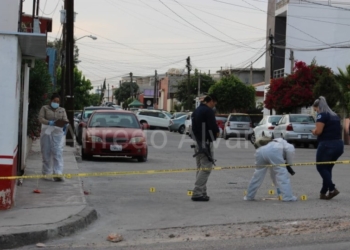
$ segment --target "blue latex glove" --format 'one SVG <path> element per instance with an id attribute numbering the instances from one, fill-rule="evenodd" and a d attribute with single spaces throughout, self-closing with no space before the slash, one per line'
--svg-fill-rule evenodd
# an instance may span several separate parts
<path id="1" fill-rule="evenodd" d="M 48 124 L 50 126 L 54 126 L 55 125 L 55 121 L 49 121 Z"/>
<path id="2" fill-rule="evenodd" d="M 64 135 L 66 135 L 68 130 L 67 127 L 68 129 L 69 124 L 65 124 L 63 128 Z"/>

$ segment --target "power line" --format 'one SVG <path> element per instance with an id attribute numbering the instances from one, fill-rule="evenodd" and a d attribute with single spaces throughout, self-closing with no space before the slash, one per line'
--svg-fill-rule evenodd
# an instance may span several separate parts
<path id="1" fill-rule="evenodd" d="M 290 24 L 285 21 L 284 21 L 286 24 L 287 25 L 311 37 L 326 45 L 328 45 L 328 44 L 315 37 L 310 34 L 305 32 L 298 28 Z M 267 12 L 263 10 L 262 10 L 254 5 L 253 5 L 249 3 L 245 0 L 241 0 L 244 2 L 250 5 L 251 6 L 252 6 L 258 10 L 263 12 L 270 16 L 275 17 L 275 16 L 270 14 Z"/>
<path id="2" fill-rule="evenodd" d="M 164 2 L 161 1 L 163 0 L 159 0 L 163 5 L 177 16 L 183 20 L 187 23 L 200 31 L 205 34 L 215 39 L 222 41 L 224 43 L 230 44 L 230 45 L 237 46 L 233 44 L 232 45 L 231 43 L 214 36 L 207 32 L 199 28 L 188 21 L 182 17 L 173 10 L 167 6 Z"/>
<path id="3" fill-rule="evenodd" d="M 189 12 L 203 22 L 217 31 L 222 34 L 244 45 L 242 46 L 245 47 L 251 48 L 250 46 L 246 46 L 245 44 L 230 36 L 224 33 L 215 27 L 204 20 L 196 15 L 192 12 L 190 11 L 181 4 L 176 0 L 172 0 L 175 1 L 177 3 L 183 8 Z"/>

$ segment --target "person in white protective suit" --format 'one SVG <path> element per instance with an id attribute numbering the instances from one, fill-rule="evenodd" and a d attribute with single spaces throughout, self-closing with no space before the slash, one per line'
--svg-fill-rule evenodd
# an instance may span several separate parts
<path id="1" fill-rule="evenodd" d="M 289 174 L 285 166 L 277 166 L 280 164 L 293 164 L 293 161 L 295 150 L 294 146 L 281 138 L 272 139 L 268 137 L 261 137 L 254 145 L 257 150 L 255 154 L 256 164 L 256 168 L 253 176 L 250 182 L 248 187 L 247 194 L 244 198 L 244 200 L 254 200 L 257 191 L 263 182 L 265 176 L 268 168 L 270 171 L 271 178 L 273 182 L 277 189 L 278 195 L 282 195 L 281 196 L 282 201 L 296 201 L 297 199 L 292 193 Z M 262 165 L 278 165 L 275 167 L 258 167 Z"/>
<path id="2" fill-rule="evenodd" d="M 42 107 L 39 113 L 39 120 L 42 125 L 40 138 L 41 150 L 43 160 L 42 173 L 43 175 L 58 174 L 58 175 L 63 174 L 63 168 L 64 168 L 62 152 L 63 152 L 63 139 L 68 129 L 66 124 L 63 128 L 54 125 L 57 120 L 68 122 L 67 116 L 66 112 L 64 108 L 59 107 L 60 100 L 60 96 L 56 93 L 54 93 L 51 98 L 50 104 Z M 61 181 L 65 180 L 61 177 L 50 178 L 46 177 L 44 179 L 48 180 Z M 53 168 L 51 168 L 51 158 L 53 161 Z"/>

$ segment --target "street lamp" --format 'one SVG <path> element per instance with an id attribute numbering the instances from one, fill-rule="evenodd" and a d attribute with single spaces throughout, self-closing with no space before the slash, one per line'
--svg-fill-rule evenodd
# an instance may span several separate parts
<path id="1" fill-rule="evenodd" d="M 87 35 L 83 36 L 77 39 L 75 39 L 75 42 L 85 37 L 88 37 L 94 40 L 98 39 L 96 38 L 98 37 L 90 35 Z"/>

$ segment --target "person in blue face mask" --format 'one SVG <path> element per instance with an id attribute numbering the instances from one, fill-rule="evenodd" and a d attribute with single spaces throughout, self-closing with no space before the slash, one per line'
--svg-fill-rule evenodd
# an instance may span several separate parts
<path id="1" fill-rule="evenodd" d="M 62 154 L 63 150 L 63 145 L 62 141 L 68 129 L 67 124 L 63 128 L 61 127 L 55 126 L 56 121 L 62 120 L 68 123 L 67 115 L 65 109 L 59 106 L 60 102 L 60 97 L 57 93 L 53 93 L 51 97 L 49 104 L 42 107 L 39 113 L 39 120 L 42 125 L 40 139 L 41 151 L 43 160 L 42 173 L 43 175 L 56 174 L 63 174 L 63 167 L 64 167 Z M 54 179 L 50 178 L 43 178 L 49 180 L 60 181 L 64 181 L 64 179 L 60 177 L 55 177 Z M 51 157 L 53 160 L 53 165 L 51 169 Z"/>

